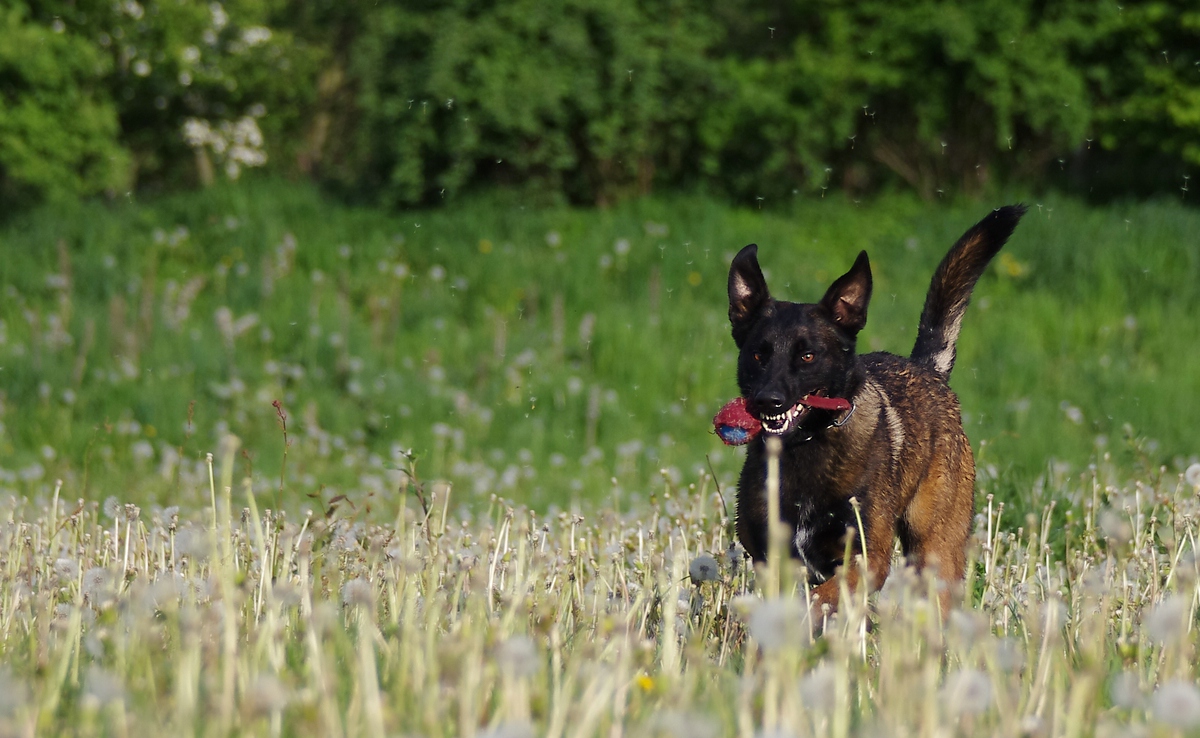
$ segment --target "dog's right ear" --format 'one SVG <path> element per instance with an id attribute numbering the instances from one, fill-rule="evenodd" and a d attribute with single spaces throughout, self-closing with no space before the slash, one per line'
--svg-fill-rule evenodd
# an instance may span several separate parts
<path id="1" fill-rule="evenodd" d="M 750 244 L 742 249 L 732 261 L 728 278 L 729 316 L 735 343 L 740 349 L 750 327 L 757 318 L 760 312 L 770 299 L 768 288 L 757 259 L 757 244 Z"/>

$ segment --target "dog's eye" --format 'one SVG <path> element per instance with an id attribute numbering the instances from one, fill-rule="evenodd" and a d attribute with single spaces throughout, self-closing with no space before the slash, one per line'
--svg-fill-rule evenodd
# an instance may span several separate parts
<path id="1" fill-rule="evenodd" d="M 816 358 L 812 352 L 806 352 L 800 356 L 801 362 L 806 363 L 811 363 Z"/>
<path id="2" fill-rule="evenodd" d="M 761 364 L 763 357 L 761 352 L 754 352 L 753 357 L 754 361 Z"/>

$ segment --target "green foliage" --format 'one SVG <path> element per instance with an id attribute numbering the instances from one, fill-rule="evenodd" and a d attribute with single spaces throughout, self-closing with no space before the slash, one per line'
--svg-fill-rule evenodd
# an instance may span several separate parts
<path id="1" fill-rule="evenodd" d="M 927 0 L 846 3 L 824 0 L 765 6 L 746 1 L 701 7 L 684 2 L 514 2 L 359 8 L 340 17 L 341 37 L 355 40 L 332 53 L 345 60 L 344 84 L 356 90 L 353 110 L 340 119 L 359 133 L 352 151 L 333 154 L 349 164 L 337 170 L 347 183 L 367 172 L 373 195 L 387 202 L 439 202 L 473 183 L 531 184 L 577 202 L 604 202 L 657 185 L 690 188 L 698 184 L 748 202 L 837 187 L 856 192 L 902 182 L 928 199 L 941 192 L 979 193 L 997 181 L 1039 181 L 1053 164 L 1087 151 L 1086 143 L 1141 109 L 1129 134 L 1102 137 L 1106 145 L 1119 148 L 1137 143 L 1130 135 L 1153 137 L 1168 155 L 1189 156 L 1190 90 L 1159 70 L 1120 67 L 1110 48 L 1127 48 L 1131 33 L 1170 50 L 1177 76 L 1189 71 L 1196 32 L 1187 18 L 1169 34 L 1162 27 L 1178 15 L 1151 6 L 1132 14 L 1083 2 L 979 0 L 968 4 Z M 1158 136 L 1163 121 L 1183 135 Z"/>
<path id="2" fill-rule="evenodd" d="M 317 49 L 296 42 L 291 32 L 268 27 L 283 5 L 265 0 L 233 0 L 224 4 L 174 0 L 112 3 L 105 0 L 50 0 L 33 4 L 18 2 L 0 14 L 0 174 L 1 195 L 27 200 L 114 191 L 136 180 L 142 183 L 196 177 L 211 181 L 212 157 L 235 173 L 229 163 L 250 165 L 263 158 L 262 144 L 226 137 L 207 146 L 188 145 L 183 131 L 187 122 L 200 122 L 219 132 L 239 121 L 256 131 L 260 120 L 269 151 L 292 158 L 301 146 L 288 141 L 316 93 L 310 83 L 321 55 Z"/>
<path id="3" fill-rule="evenodd" d="M 606 204 L 661 188 L 713 191 L 745 203 L 786 202 L 793 194 L 842 189 L 855 194 L 909 186 L 927 200 L 948 193 L 972 196 L 1011 182 L 1029 186 L 1090 176 L 1103 156 L 1141 174 L 1161 190 L 1200 160 L 1200 13 L 1183 0 L 1155 0 L 1126 7 L 1080 0 L 901 0 L 699 3 L 694 0 L 517 0 L 389 3 L 280 0 L 128 0 L 52 0 L 35 4 L 22 1 L 6 10 L 0 29 L 0 74 L 5 80 L 0 165 L 9 195 L 88 194 L 138 185 L 203 181 L 269 162 L 279 171 L 306 174 L 370 201 L 393 205 L 436 205 L 478 187 L 498 185 L 539 201 Z"/>
<path id="4" fill-rule="evenodd" d="M 1097 31 L 1086 40 L 1084 59 L 1097 91 L 1101 144 L 1108 148 L 1167 153 L 1178 156 L 1193 165 L 1200 164 L 1200 10 L 1192 3 L 1181 0 L 1159 0 L 1123 6 L 1106 6 L 1096 12 Z"/>
<path id="5" fill-rule="evenodd" d="M 1039 1 L 980 0 L 965 6 L 958 2 L 856 3 L 859 15 L 850 26 L 863 31 L 855 46 L 871 50 L 867 64 L 872 73 L 870 97 L 863 103 L 865 118 L 858 131 L 873 156 L 928 198 L 938 188 L 978 192 L 995 173 L 1034 175 L 1053 157 L 1082 142 L 1092 115 L 1083 76 L 1070 57 L 1074 17 L 1061 18 Z"/>
<path id="6" fill-rule="evenodd" d="M 383 201 L 417 202 L 457 191 L 481 177 L 503 181 L 527 181 L 578 200 L 605 202 L 623 194 L 648 191 L 658 166 L 682 167 L 703 103 L 710 63 L 704 58 L 711 22 L 690 3 L 580 0 L 549 4 L 532 0 L 489 4 L 459 2 L 425 8 L 394 6 L 363 8 L 369 20 L 349 51 L 349 70 L 360 86 L 358 101 L 370 135 L 358 149 L 366 169 L 376 177 Z"/>
<path id="7" fill-rule="evenodd" d="M 0 199 L 18 203 L 40 197 L 59 199 L 66 196 L 89 195 L 125 186 L 129 178 L 129 152 L 120 141 L 117 108 L 105 93 L 103 79 L 112 66 L 99 49 L 78 34 L 66 31 L 65 26 L 30 22 L 28 6 L 19 2 L 0 10 Z"/>

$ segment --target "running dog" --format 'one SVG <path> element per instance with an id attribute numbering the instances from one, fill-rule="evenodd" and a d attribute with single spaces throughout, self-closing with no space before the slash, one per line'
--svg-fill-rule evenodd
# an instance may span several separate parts
<path id="1" fill-rule="evenodd" d="M 880 588 L 889 573 L 894 540 L 898 535 L 905 558 L 916 570 L 931 569 L 947 584 L 962 580 L 974 511 L 974 458 L 961 421 L 959 401 L 947 383 L 956 358 L 956 343 L 971 294 L 984 269 L 1013 232 L 1026 208 L 1018 205 L 996 209 L 968 231 L 953 246 L 934 273 L 921 317 L 915 345 L 908 359 L 884 352 L 856 354 L 856 337 L 865 324 L 873 283 L 866 251 L 860 253 L 850 270 L 833 282 L 819 303 L 805 305 L 772 298 L 758 262 L 756 244 L 748 245 L 733 258 L 728 279 L 729 316 L 738 353 L 737 378 L 741 396 L 722 410 L 715 420 L 719 434 L 729 444 L 749 444 L 737 494 L 737 534 L 752 559 L 763 562 L 768 551 L 767 438 L 778 437 L 782 444 L 779 466 L 780 517 L 789 530 L 791 551 L 809 569 L 816 607 L 836 608 L 842 576 L 852 592 L 860 584 L 860 567 L 844 560 L 845 551 L 866 552 L 868 587 Z M 940 595 L 943 614 L 950 606 L 948 587 Z"/>

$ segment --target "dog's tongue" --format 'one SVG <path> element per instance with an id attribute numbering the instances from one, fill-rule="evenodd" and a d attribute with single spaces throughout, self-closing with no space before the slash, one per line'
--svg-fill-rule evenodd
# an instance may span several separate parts
<path id="1" fill-rule="evenodd" d="M 746 402 L 744 398 L 739 396 L 722 407 L 714 418 L 714 425 L 717 434 L 725 444 L 733 446 L 746 444 L 756 436 L 762 429 L 762 423 L 746 411 Z"/>

